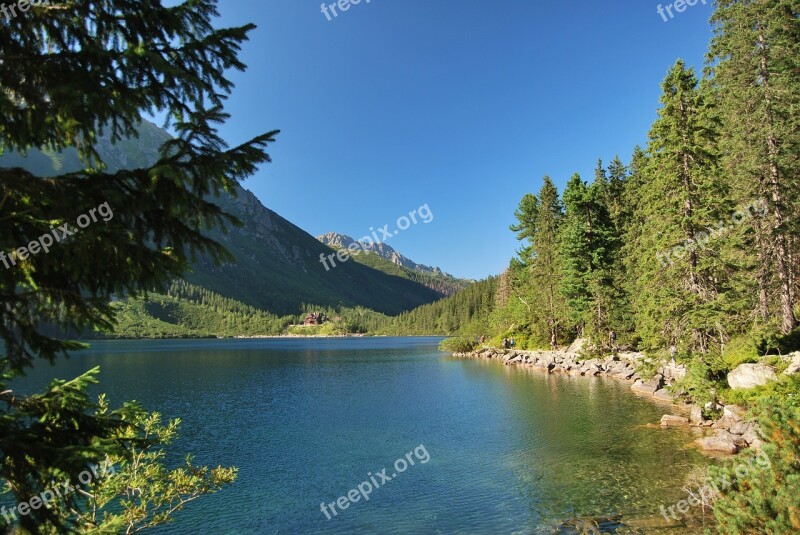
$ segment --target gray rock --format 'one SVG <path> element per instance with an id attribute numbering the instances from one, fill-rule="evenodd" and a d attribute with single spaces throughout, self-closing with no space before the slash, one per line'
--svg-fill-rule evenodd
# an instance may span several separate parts
<path id="1" fill-rule="evenodd" d="M 737 422 L 732 424 L 729 429 L 731 433 L 739 435 L 743 435 L 750 431 L 752 424 L 745 422 Z"/>
<path id="2" fill-rule="evenodd" d="M 659 424 L 663 427 L 680 426 L 685 426 L 689 424 L 689 419 L 685 417 L 674 415 L 663 415 Z"/>
<path id="3" fill-rule="evenodd" d="M 665 389 L 658 389 L 653 395 L 654 398 L 663 401 L 674 401 L 674 396 Z M 687 421 L 688 424 L 688 418 Z"/>
<path id="4" fill-rule="evenodd" d="M 569 347 L 566 352 L 567 355 L 580 355 L 584 350 L 589 348 L 589 343 L 588 339 L 578 338 Z"/>
<path id="5" fill-rule="evenodd" d="M 746 414 L 746 410 L 742 407 L 737 405 L 728 405 L 723 407 L 723 417 L 731 420 L 735 422 L 739 422 L 744 420 Z"/>
<path id="6" fill-rule="evenodd" d="M 721 452 L 731 454 L 735 454 L 740 449 L 733 440 L 725 436 L 713 436 L 696 440 L 696 442 L 703 450 L 710 451 Z"/>
<path id="7" fill-rule="evenodd" d="M 800 372 L 800 352 L 796 352 L 786 356 L 791 359 L 790 363 L 788 367 L 784 373 L 788 375 L 796 374 L 796 373 Z"/>
<path id="8" fill-rule="evenodd" d="M 732 389 L 747 389 L 752 388 L 766 384 L 777 379 L 777 376 L 773 369 L 763 364 L 743 364 L 728 374 L 728 383 Z"/>
<path id="9" fill-rule="evenodd" d="M 647 382 L 637 381 L 631 387 L 633 391 L 640 393 L 653 395 L 657 391 L 663 387 L 663 378 L 659 375 L 657 375 Z"/>
<path id="10" fill-rule="evenodd" d="M 717 438 L 729 441 L 736 445 L 740 449 L 746 448 L 748 445 L 747 441 L 741 436 L 731 433 L 724 431 L 717 431 Z"/>
<path id="11" fill-rule="evenodd" d="M 754 427 L 746 432 L 742 437 L 748 444 L 752 446 L 754 444 L 760 441 L 761 438 L 758 433 L 757 429 Z"/>
<path id="12" fill-rule="evenodd" d="M 660 370 L 664 377 L 668 382 L 672 382 L 684 379 L 687 373 L 687 369 L 684 365 L 680 364 L 673 364 L 671 361 L 663 366 Z"/>
<path id="13" fill-rule="evenodd" d="M 690 419 L 691 424 L 701 424 L 704 420 L 701 406 L 695 405 L 691 408 Z"/>

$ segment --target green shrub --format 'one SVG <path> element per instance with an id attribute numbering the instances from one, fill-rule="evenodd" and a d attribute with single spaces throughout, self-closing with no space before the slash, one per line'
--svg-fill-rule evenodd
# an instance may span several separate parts
<path id="1" fill-rule="evenodd" d="M 442 341 L 439 345 L 439 350 L 457 353 L 469 352 L 473 350 L 477 347 L 478 343 L 474 338 L 457 337 L 455 338 L 448 338 Z"/>
<path id="2" fill-rule="evenodd" d="M 704 360 L 697 358 L 692 359 L 687 362 L 687 376 L 676 384 L 676 390 L 685 391 L 696 404 L 703 406 L 709 402 L 716 401 L 719 393 L 727 389 L 727 370 L 720 356 L 705 355 Z"/>
<path id="3" fill-rule="evenodd" d="M 757 533 L 784 534 L 796 534 L 800 529 L 800 425 L 800 410 L 798 397 L 771 396 L 761 400 L 756 412 L 765 438 L 763 453 L 747 452 L 721 467 L 714 467 L 709 471 L 712 481 L 720 482 L 721 495 L 714 504 L 713 513 L 718 522 L 717 531 L 726 535 L 733 535 Z"/>
<path id="4" fill-rule="evenodd" d="M 741 335 L 732 338 L 726 346 L 722 356 L 725 363 L 729 369 L 734 369 L 741 364 L 757 362 L 761 354 L 759 347 L 759 343 L 758 338 L 751 335 Z"/>
<path id="5" fill-rule="evenodd" d="M 773 354 L 784 354 L 800 350 L 800 327 L 786 335 L 782 335 L 775 326 L 766 326 L 760 328 L 752 334 L 754 342 L 760 355 Z"/>

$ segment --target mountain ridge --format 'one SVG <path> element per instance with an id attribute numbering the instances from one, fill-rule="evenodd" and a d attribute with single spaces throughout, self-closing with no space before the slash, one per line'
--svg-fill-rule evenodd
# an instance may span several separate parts
<path id="1" fill-rule="evenodd" d="M 334 251 L 266 206 L 251 192 L 238 185 L 232 194 L 215 197 L 212 201 L 242 222 L 242 226 L 210 230 L 207 235 L 222 244 L 235 258 L 234 262 L 218 266 L 206 258 L 199 258 L 184 278 L 188 282 L 248 305 L 280 316 L 300 313 L 314 307 L 362 307 L 393 316 L 439 299 L 448 293 L 422 283 L 413 274 L 399 271 L 389 261 L 345 262 L 327 272 L 318 259 Z M 112 144 L 102 136 L 95 145 L 109 171 L 152 166 L 159 156 L 161 146 L 172 136 L 151 122 L 143 121 L 139 128 L 139 136 Z M 21 167 L 38 176 L 51 176 L 65 172 L 78 171 L 84 167 L 74 150 L 57 153 L 32 149 L 26 155 L 10 152 L 0 152 L 0 166 Z"/>
<path id="2" fill-rule="evenodd" d="M 335 232 L 330 232 L 316 237 L 320 242 L 335 249 L 347 249 L 351 244 L 358 243 L 362 250 L 366 252 L 370 252 L 395 264 L 409 269 L 416 270 L 452 278 L 457 278 L 452 275 L 443 271 L 438 267 L 431 267 L 423 264 L 419 264 L 402 255 L 389 245 L 379 241 L 371 243 L 362 241 L 358 241 L 347 235 Z"/>

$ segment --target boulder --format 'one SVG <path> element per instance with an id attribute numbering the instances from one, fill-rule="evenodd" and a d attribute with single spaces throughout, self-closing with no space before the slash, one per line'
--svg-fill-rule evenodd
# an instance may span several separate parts
<path id="1" fill-rule="evenodd" d="M 754 427 L 746 432 L 742 437 L 748 444 L 752 445 L 760 442 L 760 437 L 757 430 L 754 425 Z"/>
<path id="2" fill-rule="evenodd" d="M 737 405 L 727 405 L 723 407 L 723 417 L 731 420 L 735 422 L 739 422 L 744 420 L 746 414 L 746 410 L 742 407 Z"/>
<path id="3" fill-rule="evenodd" d="M 663 378 L 659 375 L 655 375 L 650 381 L 644 382 L 640 380 L 635 382 L 631 387 L 634 392 L 645 394 L 653 395 L 657 391 L 662 388 L 663 384 Z"/>
<path id="4" fill-rule="evenodd" d="M 727 375 L 728 382 L 731 388 L 735 390 L 752 388 L 766 384 L 777 379 L 777 376 L 773 369 L 763 364 L 742 364 Z"/>
<path id="5" fill-rule="evenodd" d="M 689 424 L 689 419 L 685 417 L 674 415 L 663 415 L 659 424 L 663 427 L 681 426 L 685 426 Z"/>
<path id="6" fill-rule="evenodd" d="M 788 367 L 784 373 L 788 375 L 796 374 L 796 373 L 800 372 L 800 352 L 796 352 L 787 356 L 791 359 Z"/>
<path id="7" fill-rule="evenodd" d="M 632 369 L 624 369 L 620 371 L 619 371 L 614 374 L 618 379 L 624 380 L 628 380 L 632 378 L 636 372 Z"/>
<path id="8" fill-rule="evenodd" d="M 580 355 L 586 349 L 588 349 L 589 345 L 588 339 L 578 338 L 570 345 L 566 352 L 567 355 Z"/>
<path id="9" fill-rule="evenodd" d="M 747 422 L 739 422 L 735 422 L 735 423 L 731 425 L 729 431 L 734 434 L 739 435 L 744 435 L 749 431 L 755 426 L 751 423 Z"/>
<path id="10" fill-rule="evenodd" d="M 687 373 L 687 369 L 684 365 L 680 364 L 676 364 L 669 362 L 663 366 L 660 370 L 666 380 L 671 383 L 672 382 L 684 379 Z"/>
<path id="11" fill-rule="evenodd" d="M 748 447 L 748 443 L 742 436 L 730 433 L 726 431 L 717 431 L 717 438 L 724 440 L 729 441 L 736 445 L 738 449 L 743 449 Z"/>
<path id="12" fill-rule="evenodd" d="M 690 414 L 690 423 L 697 425 L 702 424 L 703 420 L 704 420 L 703 415 L 702 408 L 697 405 L 693 405 Z"/>
<path id="13" fill-rule="evenodd" d="M 667 389 L 662 388 L 656 391 L 653 395 L 654 398 L 661 401 L 667 401 L 671 402 L 675 399 L 673 395 L 668 392 Z M 688 418 L 687 421 L 688 423 Z"/>
<path id="14" fill-rule="evenodd" d="M 732 439 L 727 436 L 713 436 L 695 440 L 702 450 L 734 454 L 738 452 L 739 448 Z"/>

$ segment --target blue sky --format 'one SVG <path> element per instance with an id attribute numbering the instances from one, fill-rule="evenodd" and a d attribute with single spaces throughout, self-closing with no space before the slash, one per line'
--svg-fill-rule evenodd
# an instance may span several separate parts
<path id="1" fill-rule="evenodd" d="M 438 266 L 455 275 L 477 279 L 504 271 L 519 245 L 508 227 L 521 196 L 540 189 L 542 175 L 549 174 L 561 189 L 574 171 L 590 180 L 598 157 L 608 161 L 617 153 L 627 162 L 635 144 L 644 144 L 658 105 L 660 80 L 678 57 L 700 68 L 712 30 L 708 24 L 712 6 L 698 3 L 666 22 L 657 14 L 657 2 L 642 0 L 551 2 L 516 0 L 489 1 L 463 0 L 364 0 L 329 22 L 321 11 L 321 0 L 224 0 L 220 3 L 221 25 L 258 24 L 241 55 L 249 70 L 231 75 L 237 85 L 227 107 L 233 118 L 220 130 L 231 145 L 272 129 L 283 130 L 269 152 L 274 161 L 245 183 L 265 205 L 315 236 L 332 230 L 359 238 L 417 208 L 427 203 L 435 218 L 428 224 L 416 224 L 386 242 L 416 262 Z"/>

